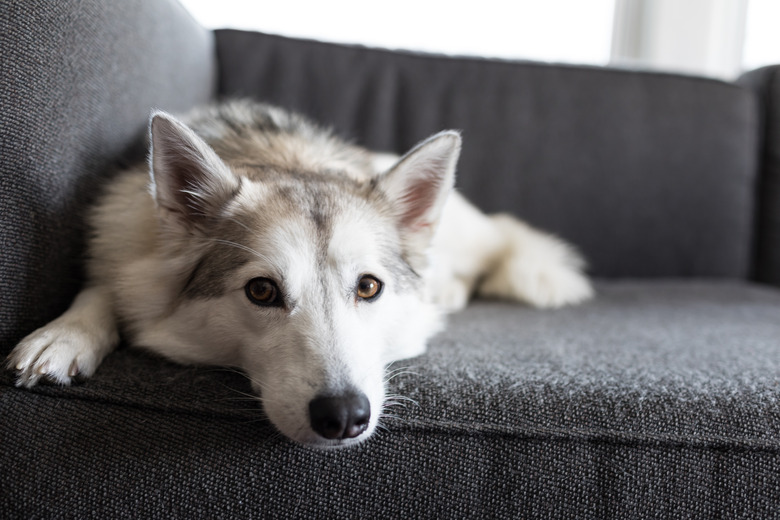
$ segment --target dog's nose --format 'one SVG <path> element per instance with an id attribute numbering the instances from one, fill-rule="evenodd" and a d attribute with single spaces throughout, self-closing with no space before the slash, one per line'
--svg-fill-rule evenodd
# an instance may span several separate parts
<path id="1" fill-rule="evenodd" d="M 368 428 L 370 417 L 370 404 L 366 396 L 361 393 L 352 393 L 339 396 L 322 396 L 314 398 L 309 404 L 310 423 L 313 430 L 327 439 L 347 439 L 357 437 Z"/>

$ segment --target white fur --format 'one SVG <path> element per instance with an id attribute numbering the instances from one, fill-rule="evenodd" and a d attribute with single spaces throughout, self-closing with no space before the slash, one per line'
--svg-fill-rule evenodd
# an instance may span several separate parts
<path id="1" fill-rule="evenodd" d="M 491 220 L 494 226 L 505 238 L 505 243 L 492 267 L 478 288 L 478 293 L 482 296 L 520 300 L 540 308 L 553 308 L 580 303 L 592 297 L 594 293 L 591 284 L 581 273 L 584 266 L 582 260 L 567 244 L 556 238 L 533 228 L 507 215 L 494 215 Z"/>
<path id="2" fill-rule="evenodd" d="M 324 251 L 308 213 L 280 206 L 269 186 L 249 178 L 243 178 L 191 129 L 164 113 L 156 113 L 152 123 L 151 186 L 143 169 L 130 170 L 114 179 L 90 218 L 96 233 L 90 245 L 89 284 L 61 317 L 29 335 L 10 353 L 9 366 L 18 372 L 18 385 L 33 386 L 43 377 L 67 385 L 77 376 L 89 377 L 118 342 L 117 322 L 121 322 L 128 341 L 184 363 L 229 365 L 245 370 L 272 423 L 287 436 L 299 442 L 322 447 L 344 446 L 367 439 L 376 429 L 384 399 L 384 366 L 393 361 L 422 354 L 428 339 L 441 328 L 443 312 L 462 309 L 473 294 L 523 301 L 540 308 L 581 302 L 593 295 L 592 287 L 582 273 L 583 263 L 568 245 L 508 216 L 486 216 L 452 190 L 461 137 L 453 131 L 435 135 L 401 158 L 384 154 L 366 155 L 373 163 L 373 171 L 360 163 L 362 152 L 308 127 L 287 139 L 282 132 L 241 145 L 271 147 L 260 149 L 272 167 L 318 168 L 318 156 L 328 171 L 339 170 L 359 185 L 375 177 L 377 188 L 393 209 L 386 215 L 369 202 L 344 194 L 329 217 L 332 230 Z M 355 391 L 366 396 L 372 410 L 367 428 L 355 438 L 327 440 L 310 425 L 309 404 L 321 395 L 337 395 Z M 192 281 L 200 260 L 214 244 L 249 254 L 249 260 L 228 274 L 219 291 L 208 297 L 182 298 L 182 291 Z M 259 277 L 275 280 L 284 294 L 285 306 L 265 307 L 250 302 L 244 290 L 248 280 Z M 379 298 L 369 302 L 356 297 L 356 281 L 366 273 L 386 282 Z M 208 226 L 216 222 L 233 222 L 247 229 L 244 244 L 209 235 Z M 398 278 L 402 264 L 388 263 L 388 250 L 402 252 L 419 277 Z M 240 218 L 255 211 L 274 225 L 250 228 Z M 227 129 L 215 121 L 200 134 L 217 141 Z M 268 115 L 280 125 L 294 121 L 284 111 L 269 108 Z M 230 107 L 236 124 L 252 123 L 239 104 Z M 235 152 L 252 158 L 252 150 Z"/>
<path id="3" fill-rule="evenodd" d="M 14 350 L 8 364 L 18 371 L 20 384 L 29 387 L 37 383 L 42 376 L 62 384 L 69 384 L 72 378 L 79 376 L 87 377 L 92 375 L 107 353 L 111 351 L 118 342 L 119 338 L 109 296 L 105 291 L 97 287 L 88 287 L 81 291 L 67 312 L 44 327 L 38 329 L 23 339 Z"/>

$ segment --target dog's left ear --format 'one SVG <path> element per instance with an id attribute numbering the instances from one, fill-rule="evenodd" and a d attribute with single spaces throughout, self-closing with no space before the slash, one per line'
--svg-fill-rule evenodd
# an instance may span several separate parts
<path id="1" fill-rule="evenodd" d="M 239 180 L 209 145 L 187 126 L 169 114 L 159 111 L 152 114 L 150 122 L 150 134 L 151 148 L 149 161 L 152 184 L 152 195 L 166 216 L 172 216 L 175 221 L 190 230 L 196 229 L 211 215 L 219 210 L 235 193 L 239 186 Z"/>
<path id="2" fill-rule="evenodd" d="M 410 245 L 420 251 L 429 245 L 440 218 L 445 203 L 454 186 L 455 170 L 461 147 L 461 138 L 459 132 L 450 130 L 436 134 L 417 145 L 400 159 L 391 169 L 376 179 L 377 185 L 393 203 L 399 228 Z"/>

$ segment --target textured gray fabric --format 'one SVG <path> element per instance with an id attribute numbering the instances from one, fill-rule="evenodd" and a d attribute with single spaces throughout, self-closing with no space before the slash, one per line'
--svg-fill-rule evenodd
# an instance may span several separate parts
<path id="1" fill-rule="evenodd" d="M 96 402 L 88 404 L 36 395 L 24 400 L 7 396 L 6 403 L 14 408 L 13 421 L 26 434 L 15 436 L 15 451 L 0 454 L 3 464 L 1 503 L 6 518 L 153 519 L 232 518 L 316 519 L 376 518 L 387 519 L 574 519 L 681 520 L 714 518 L 771 520 L 779 517 L 778 490 L 780 470 L 777 451 L 687 447 L 683 445 L 560 439 L 547 436 L 455 435 L 439 430 L 395 429 L 369 445 L 347 452 L 317 452 L 292 446 L 249 422 L 137 409 Z"/>
<path id="2" fill-rule="evenodd" d="M 29 391 L 12 387 L 12 373 L 0 370 L 0 518 L 713 518 L 780 518 L 780 290 L 740 282 L 658 281 L 602 282 L 597 300 L 580 307 L 544 312 L 500 302 L 481 302 L 454 317 L 424 356 L 396 365 L 389 392 L 406 397 L 385 411 L 384 430 L 366 444 L 346 451 L 322 452 L 296 446 L 276 433 L 261 412 L 244 377 L 226 369 L 183 367 L 133 349 L 112 352 L 92 380 L 70 387 L 41 386 Z M 756 138 L 753 98 L 750 91 L 710 80 L 594 69 L 413 56 L 231 32 L 217 34 L 222 94 L 249 94 L 301 110 L 374 147 L 400 150 L 443 126 L 463 127 L 467 139 L 460 185 L 485 208 L 511 210 L 580 244 L 600 274 L 744 276 L 749 270 Z M 6 2 L 0 10 L 0 245 L 0 353 L 9 350 L 16 338 L 61 311 L 77 286 L 81 214 L 111 162 L 142 132 L 150 105 L 178 111 L 208 98 L 213 90 L 212 38 L 172 0 Z M 772 219 L 770 210 L 758 241 L 761 267 L 771 269 Z"/>
<path id="3" fill-rule="evenodd" d="M 69 1 L 11 0 L 0 7 L 0 158 L 0 242 L 3 250 L 0 260 L 0 353 L 6 352 L 23 335 L 63 312 L 80 284 L 78 261 L 82 250 L 84 230 L 80 228 L 85 204 L 95 195 L 96 181 L 107 174 L 109 167 L 144 131 L 152 107 L 180 110 L 207 101 L 214 91 L 213 35 L 196 24 L 175 0 Z"/>
<path id="4" fill-rule="evenodd" d="M 748 86 L 758 93 L 761 104 L 761 126 L 762 134 L 760 155 L 761 173 L 758 186 L 758 199 L 759 203 L 757 225 L 756 256 L 756 278 L 761 281 L 780 286 L 780 66 L 770 66 L 747 73 L 739 79 L 739 83 Z"/>
<path id="5" fill-rule="evenodd" d="M 750 272 L 757 142 L 756 108 L 752 92 L 734 85 L 700 78 L 592 68 L 425 56 L 319 43 L 237 31 L 216 32 L 221 96 L 252 96 L 299 110 L 334 126 L 344 134 L 377 149 L 402 151 L 427 135 L 443 128 L 463 129 L 464 144 L 457 185 L 484 210 L 513 212 L 577 244 L 584 252 L 597 276 L 715 276 L 744 277 Z"/>
<path id="6" fill-rule="evenodd" d="M 70 388 L 42 387 L 31 392 L 11 388 L 7 372 L 0 378 L 0 442 L 13 448 L 1 451 L 1 510 L 47 516 L 66 509 L 79 517 L 247 517 L 518 518 L 780 518 L 780 291 L 736 282 L 602 282 L 597 300 L 580 307 L 548 312 L 500 302 L 480 302 L 454 317 L 424 356 L 398 365 L 407 369 L 392 379 L 390 391 L 415 400 L 387 410 L 384 432 L 358 449 L 326 452 L 303 449 L 280 437 L 243 393 L 250 391 L 242 376 L 221 369 L 181 367 L 131 349 L 112 353 L 92 380 Z"/>

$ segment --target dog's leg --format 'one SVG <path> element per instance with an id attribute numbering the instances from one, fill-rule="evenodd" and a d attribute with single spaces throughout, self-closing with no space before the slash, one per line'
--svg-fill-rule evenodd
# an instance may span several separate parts
<path id="1" fill-rule="evenodd" d="M 490 218 L 479 210 L 458 193 L 454 192 L 450 196 L 444 208 L 442 217 L 434 239 L 431 258 L 432 262 L 428 277 L 432 300 L 445 311 L 456 311 L 465 307 L 481 277 L 495 262 L 504 249 L 506 241 L 503 235 Z"/>
<path id="2" fill-rule="evenodd" d="M 584 262 L 574 250 L 561 240 L 533 228 L 508 215 L 485 215 L 457 193 L 453 193 L 444 210 L 433 248 L 433 263 L 429 277 L 433 300 L 445 310 L 454 311 L 463 308 L 474 293 L 480 296 L 522 301 L 536 307 L 547 308 L 579 303 L 593 296 L 593 288 L 583 272 Z"/>
<path id="3" fill-rule="evenodd" d="M 505 242 L 504 248 L 487 272 L 477 290 L 480 296 L 514 299 L 522 301 L 539 308 L 553 308 L 581 302 L 593 297 L 593 289 L 587 277 L 583 274 L 584 262 L 572 247 L 557 238 L 542 232 L 508 215 L 501 214 L 490 217 L 496 228 L 503 235 Z"/>
<path id="4" fill-rule="evenodd" d="M 447 311 L 456 311 L 464 308 L 472 294 L 521 301 L 540 308 L 558 307 L 581 302 L 593 297 L 593 289 L 587 277 L 583 274 L 584 262 L 574 249 L 561 240 L 533 228 L 508 215 L 485 215 L 458 193 L 453 191 L 444 207 L 439 225 L 432 245 L 431 264 L 427 274 L 429 296 L 439 307 Z M 389 168 L 398 158 L 387 154 L 374 154 L 376 172 Z"/>
<path id="5" fill-rule="evenodd" d="M 76 298 L 71 306 L 62 316 L 33 332 L 22 340 L 11 353 L 8 359 L 8 367 L 18 372 L 17 386 L 32 387 L 43 377 L 65 385 L 69 384 L 77 376 L 91 376 L 104 358 L 116 345 L 119 339 L 115 318 L 112 311 L 110 296 L 105 288 L 97 286 L 84 289 Z"/>

